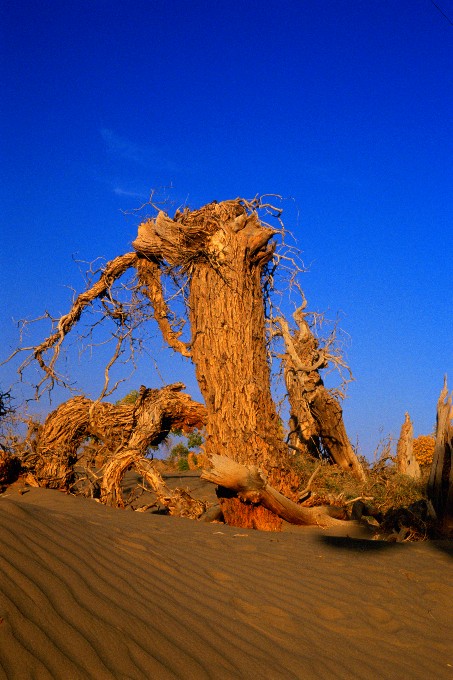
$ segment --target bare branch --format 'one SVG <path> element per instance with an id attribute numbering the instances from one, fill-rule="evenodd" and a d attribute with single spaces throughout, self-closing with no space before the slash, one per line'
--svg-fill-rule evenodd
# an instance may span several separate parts
<path id="1" fill-rule="evenodd" d="M 88 290 L 78 295 L 69 313 L 61 317 L 57 326 L 57 330 L 38 346 L 34 350 L 32 358 L 37 360 L 46 377 L 38 384 L 38 389 L 46 379 L 52 383 L 60 381 L 55 371 L 55 365 L 60 353 L 61 346 L 66 336 L 81 317 L 83 310 L 95 300 L 105 295 L 114 282 L 129 268 L 135 264 L 137 259 L 136 253 L 128 253 L 114 259 L 108 263 L 99 280 Z M 53 355 L 48 363 L 43 359 L 43 354 L 53 347 Z M 29 359 L 19 368 L 21 373 L 31 359 Z"/>
<path id="2" fill-rule="evenodd" d="M 136 264 L 139 280 L 143 287 L 143 292 L 149 299 L 153 308 L 153 315 L 158 324 L 164 338 L 168 345 L 186 357 L 190 357 L 190 352 L 186 344 L 179 339 L 181 332 L 175 332 L 170 322 L 170 312 L 163 295 L 161 279 L 161 272 L 157 263 L 151 259 L 139 258 Z"/>

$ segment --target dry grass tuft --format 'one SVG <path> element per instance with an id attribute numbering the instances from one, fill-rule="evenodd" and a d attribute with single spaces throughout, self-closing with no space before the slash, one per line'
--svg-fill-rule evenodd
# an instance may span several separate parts
<path id="1" fill-rule="evenodd" d="M 418 540 L 427 538 L 434 530 L 433 522 L 429 517 L 429 509 L 426 490 L 429 471 L 424 468 L 421 479 L 415 480 L 398 472 L 394 460 L 387 448 L 372 465 L 365 460 L 361 461 L 366 471 L 367 477 L 366 482 L 361 482 L 337 466 L 300 456 L 294 462 L 302 481 L 301 488 L 308 482 L 316 468 L 321 466 L 310 485 L 311 495 L 303 504 L 307 506 L 330 505 L 345 509 L 349 518 L 362 520 L 375 528 L 377 537 L 392 540 Z"/>

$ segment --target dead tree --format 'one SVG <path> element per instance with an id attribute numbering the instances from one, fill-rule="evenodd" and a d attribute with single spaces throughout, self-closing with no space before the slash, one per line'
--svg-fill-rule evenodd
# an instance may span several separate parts
<path id="1" fill-rule="evenodd" d="M 155 220 L 149 220 L 139 225 L 138 236 L 133 245 L 141 258 L 181 268 L 187 273 L 189 289 L 188 304 L 192 336 L 190 347 L 199 385 L 207 407 L 206 453 L 226 456 L 238 462 L 257 465 L 282 485 L 281 470 L 288 472 L 287 451 L 279 433 L 279 421 L 270 390 L 270 372 L 265 348 L 266 342 L 265 317 L 261 281 L 263 269 L 272 257 L 275 247 L 270 241 L 277 231 L 262 225 L 255 211 L 250 211 L 241 200 L 210 204 L 198 211 L 178 213 L 173 220 L 161 212 Z"/>
<path id="2" fill-rule="evenodd" d="M 291 332 L 287 321 L 282 318 L 276 320 L 285 344 L 286 351 L 283 357 L 285 382 L 291 409 L 290 418 L 290 444 L 293 449 L 305 451 L 316 457 L 324 455 L 363 482 L 366 478 L 362 465 L 357 458 L 347 435 L 343 420 L 342 409 L 338 399 L 325 387 L 320 371 L 328 366 L 333 357 L 326 348 L 321 348 L 309 325 L 304 310 L 306 303 L 295 312 L 294 317 L 298 327 L 295 332 Z"/>
<path id="3" fill-rule="evenodd" d="M 396 463 L 398 471 L 414 479 L 419 479 L 421 476 L 420 466 L 414 454 L 413 447 L 413 425 L 410 419 L 409 413 L 405 413 L 405 421 L 402 426 L 400 435 L 397 446 L 397 452 Z"/>
<path id="4" fill-rule="evenodd" d="M 265 302 L 263 279 L 274 253 L 277 230 L 263 223 L 258 216 L 263 202 L 237 199 L 205 205 L 201 210 L 177 212 L 172 219 L 163 212 L 139 224 L 137 237 L 133 244 L 135 252 L 125 254 L 108 263 L 96 284 L 77 297 L 70 312 L 59 320 L 53 333 L 32 353 L 45 373 L 44 379 L 52 383 L 59 380 L 55 365 L 63 340 L 78 320 L 84 309 L 98 298 L 121 324 L 128 315 L 111 294 L 113 284 L 130 266 L 138 272 L 137 290 L 150 301 L 153 316 L 169 346 L 194 362 L 198 381 L 206 406 L 206 456 L 221 455 L 239 463 L 258 467 L 274 488 L 291 498 L 297 498 L 298 477 L 291 468 L 287 445 L 282 438 L 279 420 L 270 387 L 270 371 L 266 349 Z M 346 450 L 347 437 L 342 431 L 341 409 L 336 401 L 329 398 L 317 382 L 310 407 L 313 414 L 323 413 L 328 424 L 321 433 L 334 451 Z M 191 329 L 190 342 L 183 342 L 180 331 L 172 322 L 172 315 L 164 296 L 161 276 L 171 276 L 187 295 L 186 303 Z M 358 472 L 358 462 L 350 459 L 343 466 Z M 335 453 L 337 461 L 343 460 Z"/>
<path id="5" fill-rule="evenodd" d="M 150 261 L 162 261 L 187 273 L 189 291 L 188 304 L 191 327 L 191 354 L 200 388 L 207 408 L 206 442 L 205 447 L 207 458 L 212 454 L 225 456 L 237 462 L 258 465 L 278 489 L 289 495 L 295 493 L 299 483 L 298 476 L 290 469 L 287 449 L 281 437 L 277 412 L 270 392 L 270 372 L 266 351 L 266 332 L 262 280 L 263 270 L 274 254 L 275 244 L 270 241 L 277 232 L 261 223 L 256 212 L 241 200 L 210 204 L 198 211 L 178 213 L 173 220 L 161 212 L 155 220 L 149 220 L 139 225 L 138 236 L 133 245 L 140 256 Z"/>
<path id="6" fill-rule="evenodd" d="M 70 489 L 75 481 L 75 466 L 77 462 L 79 448 L 90 437 L 103 444 L 106 462 L 99 475 L 101 500 L 112 505 L 123 506 L 121 482 L 126 471 L 134 466 L 157 494 L 161 502 L 168 507 L 182 507 L 181 494 L 174 494 L 165 485 L 158 472 L 151 467 L 145 456 L 147 449 L 162 442 L 172 429 L 181 429 L 184 433 L 202 427 L 206 419 L 206 411 L 203 405 L 193 401 L 188 395 L 181 392 L 185 385 L 178 383 L 158 390 L 141 387 L 136 403 L 114 405 L 104 402 L 94 402 L 84 397 L 76 397 L 62 404 L 48 416 L 36 439 L 33 453 L 29 455 L 26 464 L 38 485 L 51 488 Z M 193 509 L 192 499 L 186 497 L 185 510 L 188 515 Z M 197 508 L 194 513 L 202 514 L 203 508 Z"/>
<path id="7" fill-rule="evenodd" d="M 446 377 L 438 402 L 437 407 L 436 442 L 428 485 L 428 495 L 436 514 L 442 532 L 448 535 L 453 534 L 453 422 L 452 395 L 448 393 Z"/>

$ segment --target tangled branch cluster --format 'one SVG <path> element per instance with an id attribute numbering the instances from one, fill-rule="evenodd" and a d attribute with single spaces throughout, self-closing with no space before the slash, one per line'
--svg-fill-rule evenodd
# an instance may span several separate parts
<path id="1" fill-rule="evenodd" d="M 36 399 L 57 385 L 76 392 L 70 378 L 60 372 L 58 360 L 66 337 L 85 313 L 90 312 L 92 317 L 78 336 L 80 352 L 91 352 L 101 345 L 112 344 L 112 349 L 104 370 L 104 382 L 98 400 L 109 397 L 129 375 L 111 382 L 111 370 L 117 362 L 130 365 L 130 375 L 136 368 L 138 357 L 149 340 L 147 321 L 153 318 L 157 323 L 168 345 L 183 356 L 190 357 L 190 346 L 180 338 L 188 316 L 188 283 L 193 266 L 202 259 L 224 277 L 217 239 L 227 222 L 240 231 L 250 218 L 259 220 L 267 236 L 280 236 L 281 243 L 277 251 L 275 242 L 268 246 L 264 255 L 268 261 L 264 267 L 262 283 L 265 312 L 270 324 L 267 339 L 269 356 L 280 356 L 272 346 L 273 339 L 280 336 L 290 337 L 291 331 L 283 309 L 283 297 L 287 291 L 291 297 L 295 293 L 303 302 L 293 314 L 297 326 L 310 317 L 312 327 L 319 325 L 320 315 L 305 313 L 306 302 L 298 278 L 305 270 L 297 248 L 285 243 L 287 233 L 282 220 L 282 208 L 276 205 L 283 197 L 276 195 L 257 196 L 249 200 L 241 198 L 208 204 L 198 210 L 177 209 L 172 219 L 162 211 L 152 195 L 148 203 L 158 214 L 140 224 L 138 238 L 134 245 L 136 252 L 125 253 L 99 268 L 97 260 L 88 267 L 86 291 L 74 296 L 70 312 L 56 319 L 47 312 L 37 319 L 22 322 L 21 338 L 29 325 L 42 320 L 50 322 L 50 332 L 45 340 L 36 346 L 19 346 L 6 361 L 21 353 L 27 354 L 18 370 L 22 381 L 30 365 L 36 361 L 42 370 L 42 377 L 34 386 Z M 317 349 L 316 356 L 310 357 L 311 370 L 333 367 L 339 370 L 342 380 L 336 396 L 344 396 L 345 387 L 352 377 L 337 340 L 337 328 Z M 108 320 L 111 324 L 110 333 L 97 340 L 97 331 Z M 147 251 L 155 249 L 155 255 L 144 256 L 140 252 L 141 239 L 146 239 Z M 134 274 L 125 281 L 122 276 L 132 269 Z M 182 311 L 177 314 L 172 308 L 176 304 Z"/>

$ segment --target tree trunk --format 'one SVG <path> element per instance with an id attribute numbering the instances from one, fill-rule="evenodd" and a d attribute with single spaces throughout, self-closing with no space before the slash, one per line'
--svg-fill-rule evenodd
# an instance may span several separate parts
<path id="1" fill-rule="evenodd" d="M 262 283 L 263 268 L 272 257 L 275 246 L 268 243 L 276 231 L 261 224 L 256 214 L 239 200 L 208 204 L 198 211 L 177 213 L 173 220 L 163 213 L 139 226 L 138 236 L 133 245 L 140 256 L 161 261 L 187 274 L 190 290 L 188 303 L 191 326 L 191 355 L 195 365 L 197 378 L 207 411 L 205 455 L 218 454 L 249 465 L 257 465 L 268 475 L 270 482 L 287 495 L 295 493 L 299 483 L 298 477 L 290 468 L 287 448 L 282 440 L 279 420 L 270 390 L 270 372 L 266 350 L 265 316 Z"/>
<path id="2" fill-rule="evenodd" d="M 191 278 L 189 304 L 192 329 L 192 356 L 195 363 L 198 382 L 208 411 L 206 454 L 216 453 L 246 464 L 258 465 L 269 473 L 284 462 L 287 454 L 281 439 L 278 416 L 270 392 L 270 372 L 266 354 L 265 320 L 261 280 L 262 267 L 268 256 L 259 251 L 253 258 L 249 244 L 256 230 L 264 238 L 270 238 L 273 233 L 262 228 L 256 220 L 250 220 L 254 224 L 236 234 L 230 230 L 228 249 L 223 265 L 219 270 L 203 262 L 195 268 Z"/>
<path id="3" fill-rule="evenodd" d="M 419 479 L 421 476 L 420 466 L 414 454 L 413 447 L 413 425 L 407 412 L 405 415 L 405 421 L 402 426 L 399 440 L 397 446 L 397 468 L 399 472 L 408 476 L 414 479 Z"/>
<path id="4" fill-rule="evenodd" d="M 437 419 L 435 448 L 428 485 L 428 494 L 433 506 L 442 531 L 448 535 L 453 534 L 453 428 L 452 419 L 453 415 L 452 404 L 452 395 L 448 393 L 446 379 L 437 404 Z"/>
<path id="5" fill-rule="evenodd" d="M 365 472 L 354 451 L 347 435 L 342 415 L 342 409 L 338 400 L 326 389 L 319 371 L 328 366 L 328 355 L 319 345 L 308 324 L 302 307 L 293 315 L 300 329 L 291 335 L 287 322 L 283 319 L 278 320 L 286 348 L 284 359 L 285 380 L 291 408 L 290 427 L 291 427 L 290 442 L 293 448 L 305 450 L 316 457 L 320 457 L 324 454 L 343 469 L 350 472 L 361 481 L 366 481 Z"/>
<path id="6" fill-rule="evenodd" d="M 210 204 L 198 211 L 176 214 L 174 221 L 161 213 L 155 220 L 140 224 L 138 236 L 133 245 L 139 254 L 151 258 L 160 257 L 173 266 L 180 266 L 188 275 L 190 290 L 188 302 L 191 326 L 191 353 L 196 369 L 197 379 L 207 408 L 206 455 L 218 454 L 249 465 L 259 465 L 275 484 L 289 493 L 299 480 L 289 472 L 287 447 L 282 440 L 278 415 L 270 391 L 270 372 L 266 350 L 264 302 L 261 281 L 263 267 L 271 258 L 275 248 L 268 243 L 276 231 L 262 225 L 254 212 L 250 213 L 239 200 Z"/>

